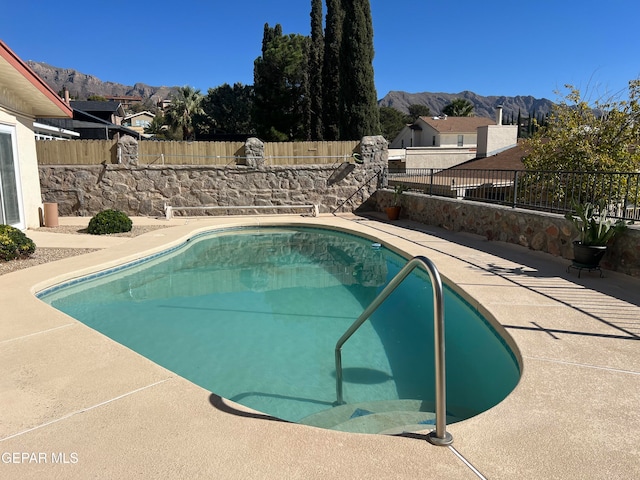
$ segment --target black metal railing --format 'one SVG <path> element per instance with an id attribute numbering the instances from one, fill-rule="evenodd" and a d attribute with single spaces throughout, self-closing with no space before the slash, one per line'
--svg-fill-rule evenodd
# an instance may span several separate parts
<path id="1" fill-rule="evenodd" d="M 571 212 L 573 203 L 598 202 L 604 201 L 607 206 L 611 217 L 629 220 L 640 220 L 640 172 L 584 172 L 516 170 L 462 169 L 454 168 L 448 169 L 422 168 L 418 169 L 388 170 L 388 185 L 404 184 L 411 190 L 418 191 L 431 195 L 493 203 L 534 210 L 560 213 Z"/>

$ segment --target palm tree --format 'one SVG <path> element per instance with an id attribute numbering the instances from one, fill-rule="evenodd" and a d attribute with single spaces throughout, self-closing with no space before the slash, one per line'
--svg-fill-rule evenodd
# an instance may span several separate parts
<path id="1" fill-rule="evenodd" d="M 157 135 L 161 135 L 164 131 L 168 129 L 168 127 L 164 122 L 164 117 L 159 114 L 153 118 L 149 124 L 144 129 L 145 134 Z"/>
<path id="2" fill-rule="evenodd" d="M 469 100 L 462 98 L 456 98 L 443 108 L 442 113 L 449 116 L 460 117 L 469 117 L 474 115 L 474 106 Z"/>
<path id="3" fill-rule="evenodd" d="M 195 131 L 193 123 L 193 119 L 194 115 L 203 114 L 202 103 L 203 96 L 199 91 L 188 85 L 180 88 L 176 95 L 172 99 L 167 111 L 166 116 L 169 124 L 172 129 L 181 129 L 183 134 L 183 140 L 195 140 Z"/>

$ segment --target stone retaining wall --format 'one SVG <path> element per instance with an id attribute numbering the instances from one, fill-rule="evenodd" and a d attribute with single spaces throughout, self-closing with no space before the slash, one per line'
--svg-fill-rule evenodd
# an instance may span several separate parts
<path id="1" fill-rule="evenodd" d="M 495 240 L 518 244 L 532 249 L 545 252 L 568 259 L 573 259 L 573 248 L 572 241 L 578 236 L 572 224 L 561 215 L 513 208 L 505 206 L 437 197 L 410 192 L 403 194 L 401 217 L 429 225 L 435 225 L 451 231 L 464 231 L 484 236 L 489 240 Z M 633 276 L 640 277 L 640 227 L 631 225 L 626 231 L 616 237 L 600 264 L 602 268 L 621 272 Z M 391 204 L 393 197 L 392 190 L 379 190 L 376 194 L 374 202 L 377 210 L 382 211 Z"/>
<path id="2" fill-rule="evenodd" d="M 141 165 L 55 166 L 39 166 L 43 202 L 56 202 L 61 216 L 91 216 L 106 208 L 115 208 L 133 216 L 163 216 L 164 203 L 174 206 L 221 206 L 318 204 L 321 212 L 351 211 L 360 206 L 379 188 L 379 172 L 385 167 L 386 162 L 344 163 L 329 165 L 264 166 L 254 168 L 243 166 L 157 166 Z M 192 214 L 213 214 L 205 210 L 188 212 Z M 262 209 L 260 213 L 274 213 Z"/>

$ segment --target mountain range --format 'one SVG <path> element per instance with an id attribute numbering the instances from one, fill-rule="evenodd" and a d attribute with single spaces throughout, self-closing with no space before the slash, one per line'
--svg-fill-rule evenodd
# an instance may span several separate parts
<path id="1" fill-rule="evenodd" d="M 475 116 L 491 118 L 496 118 L 496 106 L 503 105 L 503 118 L 517 120 L 519 111 L 523 118 L 531 114 L 535 117 L 545 115 L 551 111 L 554 102 L 547 99 L 537 99 L 531 96 L 481 96 L 469 91 L 465 91 L 458 93 L 432 93 L 428 92 L 418 93 L 409 93 L 401 91 L 391 91 L 385 97 L 378 101 L 379 106 L 392 107 L 407 114 L 410 105 L 424 105 L 428 106 L 432 115 L 438 115 L 442 113 L 442 109 L 454 99 L 463 98 L 471 102 L 474 106 L 474 112 Z"/>
<path id="2" fill-rule="evenodd" d="M 26 61 L 30 68 L 55 91 L 60 92 L 65 87 L 73 99 L 84 100 L 93 95 L 100 96 L 136 96 L 141 97 L 145 100 L 150 99 L 155 104 L 169 97 L 179 87 L 170 87 L 164 86 L 156 87 L 141 83 L 129 86 L 112 82 L 105 82 L 92 75 L 85 74 L 72 69 L 55 67 L 42 62 Z"/>
<path id="3" fill-rule="evenodd" d="M 516 119 L 519 111 L 523 117 L 531 114 L 536 115 L 544 115 L 550 111 L 553 104 L 549 99 L 537 99 L 531 96 L 482 96 L 469 91 L 465 91 L 458 93 L 410 93 L 402 91 L 391 91 L 378 101 L 378 105 L 396 108 L 396 109 L 408 114 L 408 106 L 415 104 L 428 106 L 432 115 L 438 115 L 446 105 L 456 98 L 463 98 L 469 100 L 474 106 L 474 112 L 476 116 L 495 118 L 495 106 L 503 105 L 503 115 L 505 119 Z M 155 104 L 167 98 L 180 87 L 172 87 L 164 86 L 156 87 L 141 83 L 129 86 L 112 82 L 105 82 L 92 75 L 85 74 L 73 69 L 55 67 L 42 62 L 26 61 L 30 68 L 51 87 L 57 92 L 67 89 L 72 97 L 79 100 L 84 100 L 93 95 L 102 96 L 136 96 L 141 97 L 145 100 L 149 99 Z"/>

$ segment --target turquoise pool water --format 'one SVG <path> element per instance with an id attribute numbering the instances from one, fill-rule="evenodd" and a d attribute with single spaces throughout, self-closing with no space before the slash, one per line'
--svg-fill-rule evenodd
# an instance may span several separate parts
<path id="1" fill-rule="evenodd" d="M 334 343 L 406 262 L 405 258 L 365 238 L 325 229 L 266 227 L 227 230 L 198 235 L 175 249 L 142 261 L 38 293 L 40 299 L 157 363 L 212 392 L 268 414 L 290 421 L 299 421 L 332 407 L 335 397 Z M 434 394 L 432 289 L 427 273 L 416 270 L 343 347 L 344 397 L 349 404 L 410 400 L 418 402 L 420 412 L 432 410 Z M 518 383 L 520 372 L 513 354 L 487 321 L 451 290 L 445 287 L 445 318 L 448 412 L 454 420 L 470 417 L 499 403 Z"/>

